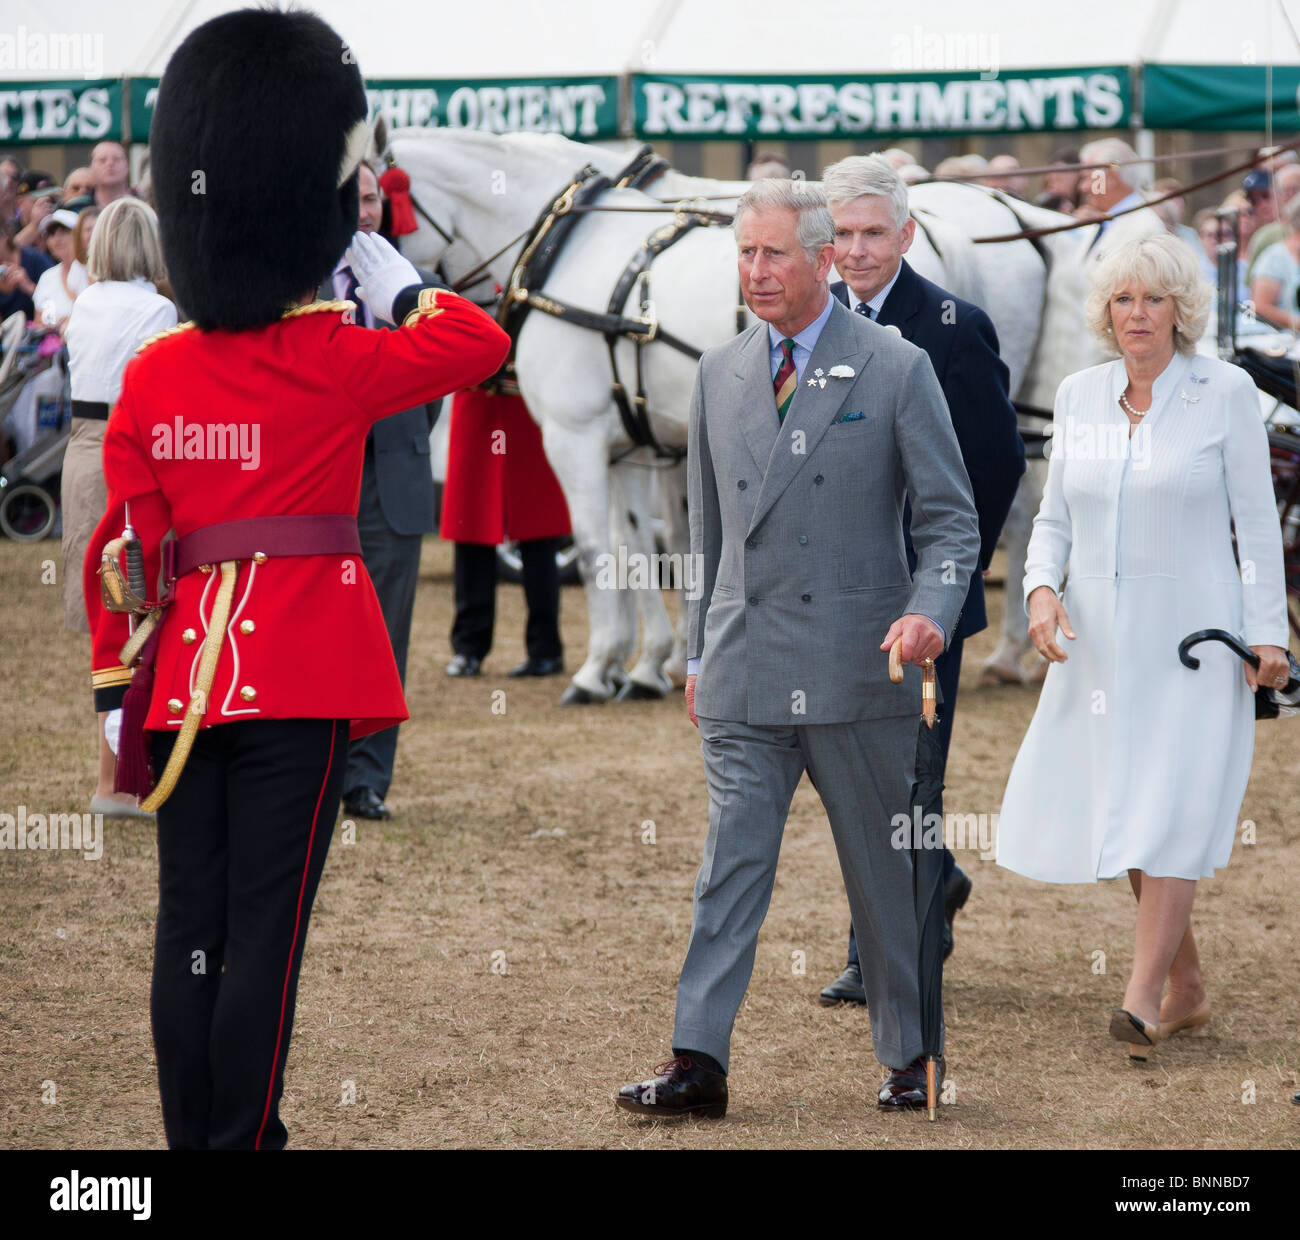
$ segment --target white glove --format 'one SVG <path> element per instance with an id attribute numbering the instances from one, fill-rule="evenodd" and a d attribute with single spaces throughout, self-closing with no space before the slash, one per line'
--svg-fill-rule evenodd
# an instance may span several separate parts
<path id="1" fill-rule="evenodd" d="M 345 260 L 359 284 L 358 294 L 371 308 L 378 317 L 391 324 L 395 322 L 392 305 L 399 292 L 413 285 L 424 285 L 424 280 L 414 266 L 379 234 L 359 231 L 353 235 L 351 244 L 345 252 Z"/>
<path id="2" fill-rule="evenodd" d="M 108 746 L 115 756 L 118 754 L 123 712 L 120 707 L 108 713 L 105 722 L 105 738 Z"/>

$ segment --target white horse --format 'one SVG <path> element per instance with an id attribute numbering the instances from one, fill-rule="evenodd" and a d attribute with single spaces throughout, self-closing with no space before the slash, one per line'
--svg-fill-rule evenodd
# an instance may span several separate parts
<path id="1" fill-rule="evenodd" d="M 651 511 L 650 471 L 627 462 L 613 469 L 609 462 L 632 448 L 611 396 L 608 354 L 603 336 L 533 310 L 520 333 L 515 365 L 522 394 L 542 429 L 544 447 L 568 501 L 587 598 L 591 636 L 587 659 L 574 677 L 566 701 L 604 701 L 616 691 L 635 643 L 635 610 L 638 603 L 644 630 L 640 659 L 627 675 L 633 696 L 661 696 L 670 684 L 665 665 L 681 676 L 681 654 L 657 591 L 638 588 L 634 598 L 617 570 L 655 551 L 644 515 Z M 907 258 L 921 274 L 986 309 L 996 326 L 1015 396 L 1049 410 L 1060 378 L 1094 359 L 1081 359 L 1084 237 L 1077 233 L 979 246 L 972 239 L 1060 222 L 1065 217 L 1015 201 L 984 187 L 936 183 L 913 186 L 909 197 L 918 232 Z M 406 129 L 376 140 L 411 178 L 412 196 L 423 211 L 417 232 L 402 241 L 411 260 L 458 278 L 486 259 L 488 276 L 504 287 L 533 221 L 587 163 L 610 176 L 625 167 L 626 156 L 554 136 L 485 134 L 463 130 Z M 580 221 L 544 285 L 547 297 L 603 313 L 618 277 L 649 234 L 672 216 L 643 213 L 663 200 L 710 198 L 709 206 L 725 208 L 744 184 L 691 177 L 670 170 L 642 191 L 608 190 L 601 206 L 641 208 L 640 212 L 593 212 Z M 659 325 L 700 350 L 734 335 L 739 291 L 731 230 L 701 227 L 655 259 L 649 282 Z M 665 447 L 683 449 L 695 362 L 664 344 L 656 344 L 643 351 L 644 376 L 653 434 Z M 685 551 L 685 523 L 678 477 L 659 489 L 669 551 Z M 623 341 L 616 347 L 623 380 L 634 373 L 633 345 Z M 639 299 L 632 298 L 624 314 L 639 316 Z"/>
<path id="2" fill-rule="evenodd" d="M 520 333 L 515 359 L 520 391 L 542 430 L 544 448 L 568 502 L 590 618 L 589 656 L 573 677 L 567 701 L 606 701 L 626 676 L 634 696 L 662 696 L 671 685 L 663 669 L 673 652 L 674 634 L 659 590 L 651 589 L 654 549 L 649 522 L 649 471 L 627 462 L 612 471 L 611 460 L 633 448 L 611 397 L 610 365 L 604 336 L 533 310 Z M 558 139 L 447 130 L 395 131 L 387 147 L 411 178 L 413 198 L 437 225 L 422 217 L 420 231 L 404 240 L 404 251 L 417 265 L 438 265 L 454 279 L 529 229 L 544 206 L 556 198 L 590 157 L 603 153 Z M 695 228 L 656 259 L 650 280 L 655 316 L 662 327 L 701 350 L 735 333 L 738 290 L 734 246 L 727 228 Z M 580 218 L 543 288 L 548 298 L 602 313 L 621 272 L 652 231 L 673 219 L 673 211 L 638 191 L 614 189 L 602 194 L 601 205 L 657 208 L 659 213 L 594 213 Z M 670 449 L 684 449 L 695 360 L 658 343 L 644 350 L 642 366 L 655 440 Z M 506 285 L 522 241 L 488 264 L 495 282 Z M 622 669 L 635 641 L 634 608 L 639 604 L 644 631 L 640 658 L 626 675 Z M 685 530 L 679 503 L 665 505 L 665 515 L 675 518 L 667 539 L 681 549 Z M 616 353 L 625 382 L 635 373 L 634 345 L 620 340 Z M 633 295 L 625 313 L 640 317 L 640 298 Z M 690 571 L 688 559 L 671 564 L 684 578 Z M 633 525 L 622 514 L 638 514 Z"/>

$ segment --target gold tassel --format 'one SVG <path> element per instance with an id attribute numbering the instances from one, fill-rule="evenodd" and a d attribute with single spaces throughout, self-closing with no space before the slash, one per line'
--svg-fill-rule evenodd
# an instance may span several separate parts
<path id="1" fill-rule="evenodd" d="M 154 790 L 140 806 L 145 812 L 154 812 L 165 802 L 174 789 L 200 727 L 207 705 L 231 609 L 238 565 L 236 561 L 222 561 L 220 566 L 221 578 L 203 645 L 195 686 L 180 730 L 163 773 Z"/>

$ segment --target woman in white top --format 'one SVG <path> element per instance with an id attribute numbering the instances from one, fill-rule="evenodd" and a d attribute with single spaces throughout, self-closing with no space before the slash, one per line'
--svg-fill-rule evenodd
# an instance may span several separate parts
<path id="1" fill-rule="evenodd" d="M 998 863 L 1047 882 L 1092 882 L 1128 873 L 1138 904 L 1133 970 L 1110 1030 L 1138 1060 L 1163 1036 L 1204 1029 L 1210 1012 L 1189 920 L 1197 881 L 1227 864 L 1251 764 L 1254 736 L 1253 689 L 1286 682 L 1288 627 L 1280 528 L 1273 495 L 1267 439 L 1252 382 L 1240 368 L 1195 354 L 1211 296 L 1188 246 L 1168 235 L 1154 235 L 1124 244 L 1096 267 L 1088 303 L 1090 328 L 1123 356 L 1067 377 L 1057 392 L 1048 480 L 1030 541 L 1023 587 L 1034 645 L 1051 662 L 1035 714 L 1010 774 L 999 819 Z M 1190 632 L 1216 626 L 1238 635 L 1262 660 L 1258 674 L 1221 645 L 1202 646 L 1196 672 L 1179 663 L 1177 645 Z M 1240 573 L 1234 560 L 1230 521 L 1235 527 Z"/>
<path id="2" fill-rule="evenodd" d="M 59 208 L 41 221 L 40 228 L 50 254 L 57 262 L 38 278 L 33 295 L 37 321 L 40 325 L 62 331 L 71 312 L 74 301 L 90 282 L 87 270 L 76 258 L 74 230 L 77 226 L 77 216 L 70 210 Z"/>
<path id="3" fill-rule="evenodd" d="M 95 280 L 76 300 L 66 327 L 73 413 L 71 435 L 64 459 L 61 484 L 63 530 L 65 622 L 70 629 L 89 632 L 83 592 L 84 563 L 90 538 L 105 511 L 107 500 L 101 453 L 107 419 L 118 397 L 124 369 L 142 342 L 177 323 L 174 303 L 157 293 L 156 284 L 165 278 L 156 215 L 144 201 L 129 197 L 114 201 L 100 215 L 91 234 L 88 266 Z M 114 792 L 115 757 L 104 736 L 105 714 L 101 714 L 98 786 L 90 811 L 131 817 L 137 813 L 135 798 Z"/>

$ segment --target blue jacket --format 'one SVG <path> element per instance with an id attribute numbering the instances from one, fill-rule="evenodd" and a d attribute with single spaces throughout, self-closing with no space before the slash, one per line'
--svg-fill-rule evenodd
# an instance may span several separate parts
<path id="1" fill-rule="evenodd" d="M 989 565 L 1025 467 L 1024 451 L 1009 394 L 1009 371 L 1001 359 L 996 331 L 987 314 L 973 303 L 957 298 L 915 272 L 904 259 L 897 279 L 875 321 L 898 329 L 904 339 L 926 351 L 942 388 L 972 488 L 980 532 L 979 570 Z M 960 636 L 969 637 L 987 627 L 982 575 L 974 571 L 959 625 Z M 851 294 L 844 282 L 832 283 L 830 292 L 851 309 Z M 910 536 L 906 539 L 909 567 L 916 567 Z"/>

